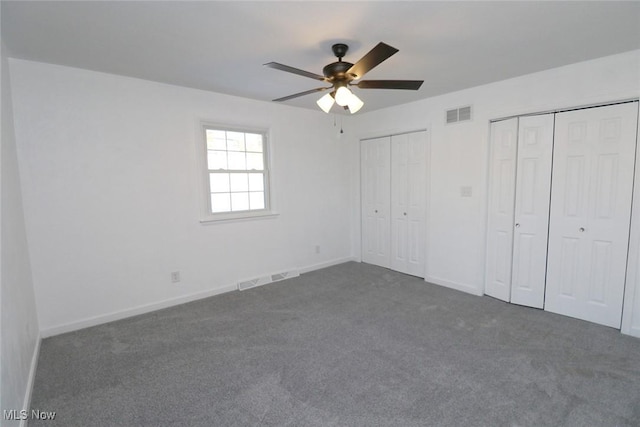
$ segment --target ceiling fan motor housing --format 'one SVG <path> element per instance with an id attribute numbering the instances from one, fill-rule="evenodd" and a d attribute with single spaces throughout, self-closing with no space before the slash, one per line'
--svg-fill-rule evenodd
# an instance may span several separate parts
<path id="1" fill-rule="evenodd" d="M 339 62 L 335 62 L 328 65 L 323 68 L 323 73 L 326 78 L 331 82 L 343 80 L 349 81 L 353 80 L 355 76 L 346 73 L 353 65 L 352 63 L 340 61 Z"/>
<path id="2" fill-rule="evenodd" d="M 346 85 L 348 83 L 356 77 L 346 73 L 353 65 L 353 64 L 342 60 L 348 50 L 348 45 L 340 43 L 332 45 L 332 50 L 335 56 L 338 57 L 338 61 L 330 64 L 323 68 L 323 73 L 329 82 L 335 83 L 344 81 Z"/>

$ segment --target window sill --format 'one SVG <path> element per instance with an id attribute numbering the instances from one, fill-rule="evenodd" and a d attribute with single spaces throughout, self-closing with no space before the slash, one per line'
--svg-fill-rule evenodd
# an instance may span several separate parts
<path id="1" fill-rule="evenodd" d="M 265 219 L 278 217 L 280 213 L 273 211 L 261 211 L 259 212 L 250 212 L 228 213 L 223 214 L 213 215 L 206 216 L 200 219 L 200 223 L 204 225 L 211 224 L 229 222 L 233 222 L 251 220 Z"/>

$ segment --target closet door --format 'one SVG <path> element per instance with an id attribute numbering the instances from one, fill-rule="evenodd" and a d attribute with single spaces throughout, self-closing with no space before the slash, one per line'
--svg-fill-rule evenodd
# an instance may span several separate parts
<path id="1" fill-rule="evenodd" d="M 361 203 L 362 245 L 362 261 L 384 267 L 390 267 L 390 183 L 391 179 L 390 166 L 390 137 L 361 141 L 361 189 L 362 199 Z"/>
<path id="2" fill-rule="evenodd" d="M 392 136 L 391 141 L 391 235 L 391 268 L 398 271 L 420 277 L 424 277 L 424 258 L 426 201 L 426 131 Z"/>
<path id="3" fill-rule="evenodd" d="M 556 119 L 547 278 L 545 309 L 550 311 L 617 328 L 620 327 L 626 268 L 637 127 L 637 103 L 618 105 L 559 113 Z"/>
<path id="4" fill-rule="evenodd" d="M 513 239 L 513 255 L 511 285 L 511 302 L 517 304 L 543 309 L 545 288 L 551 178 L 554 114 L 543 115 L 522 117 L 519 119 L 515 201 L 515 219 Z"/>
<path id="5" fill-rule="evenodd" d="M 514 118 L 491 123 L 490 143 L 491 147 L 489 186 L 490 190 L 488 216 L 487 255 L 485 285 L 485 294 L 506 301 L 510 301 L 514 219 L 515 182 L 518 128 L 518 118 Z"/>

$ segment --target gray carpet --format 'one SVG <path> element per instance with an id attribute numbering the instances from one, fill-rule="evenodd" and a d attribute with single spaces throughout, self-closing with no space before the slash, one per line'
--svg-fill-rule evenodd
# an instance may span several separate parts
<path id="1" fill-rule="evenodd" d="M 507 304 L 488 297 L 477 297 L 429 284 L 416 278 L 366 264 L 347 263 L 247 291 L 234 292 L 140 316 L 43 340 L 31 408 L 57 412 L 56 422 L 31 421 L 28 425 L 90 426 L 612 426 L 640 425 L 640 340 L 622 335 L 616 330 L 533 309 Z"/>

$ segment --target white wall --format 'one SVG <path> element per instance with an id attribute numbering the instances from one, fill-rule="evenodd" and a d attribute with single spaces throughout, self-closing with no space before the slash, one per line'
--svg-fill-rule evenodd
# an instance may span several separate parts
<path id="1" fill-rule="evenodd" d="M 40 339 L 34 294 L 29 262 L 29 254 L 25 230 L 14 130 L 9 70 L 4 44 L 2 43 L 0 68 L 1 82 L 0 94 L 1 102 L 0 191 L 0 235 L 0 299 L 1 321 L 0 359 L 1 371 L 0 410 L 21 410 L 27 407 L 35 372 Z M 4 420 L 0 423 L 4 426 L 18 425 L 19 421 Z"/>
<path id="2" fill-rule="evenodd" d="M 345 144 L 336 138 L 332 118 L 324 113 L 89 71 L 11 59 L 17 141 L 32 269 L 41 330 L 45 336 L 231 289 L 240 280 L 294 268 L 303 269 L 348 259 L 351 255 L 349 208 L 350 159 Z M 198 121 L 202 119 L 220 123 L 269 127 L 271 134 L 273 191 L 279 216 L 275 218 L 201 225 L 198 158 Z M 182 283 L 171 284 L 170 271 L 180 270 Z M 315 245 L 320 245 L 320 254 L 315 253 Z"/>
<path id="3" fill-rule="evenodd" d="M 485 243 L 489 120 L 508 116 L 624 99 L 640 96 L 640 50 L 626 53 L 546 71 L 448 94 L 401 106 L 353 116 L 353 125 L 359 132 L 350 140 L 352 160 L 357 164 L 359 154 L 358 139 L 421 128 L 429 129 L 431 148 L 426 280 L 475 294 L 482 294 L 484 290 Z M 445 125 L 445 110 L 466 105 L 473 105 L 473 121 L 451 125 Z M 356 208 L 352 216 L 353 242 L 356 249 L 360 243 L 359 212 Z M 357 170 L 352 175 L 353 204 L 359 207 L 359 174 Z M 473 197 L 460 197 L 461 186 L 472 186 Z M 433 84 L 427 79 L 425 85 Z M 640 304 L 635 309 L 640 313 Z"/>

